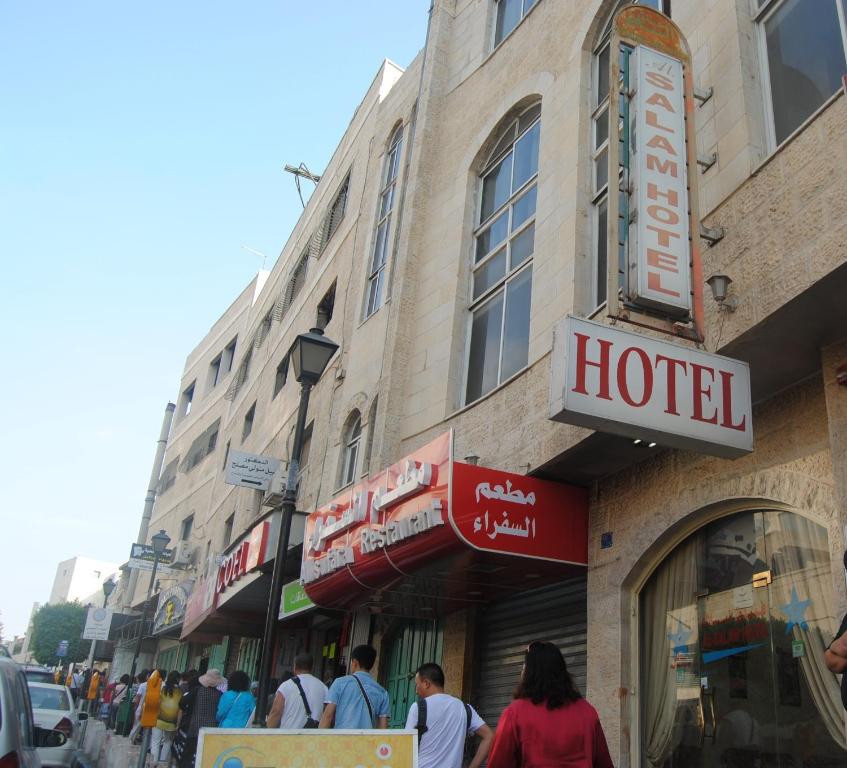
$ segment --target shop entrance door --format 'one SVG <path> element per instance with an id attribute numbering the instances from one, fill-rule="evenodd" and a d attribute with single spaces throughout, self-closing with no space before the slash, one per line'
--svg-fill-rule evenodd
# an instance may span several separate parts
<path id="1" fill-rule="evenodd" d="M 847 764 L 847 743 L 837 681 L 823 664 L 823 652 L 831 637 L 834 607 L 826 530 L 806 519 L 786 512 L 754 511 L 738 514 L 711 523 L 677 548 L 653 576 L 642 594 L 642 764 L 647 766 L 717 768 L 791 768 L 803 766 L 827 767 Z"/>
<path id="2" fill-rule="evenodd" d="M 442 632 L 436 621 L 416 619 L 417 620 L 404 620 L 393 635 L 390 647 L 385 687 L 389 693 L 390 707 L 389 728 L 404 728 L 409 708 L 416 699 L 414 676 L 416 669 L 426 662 L 441 663 L 442 641 Z"/>

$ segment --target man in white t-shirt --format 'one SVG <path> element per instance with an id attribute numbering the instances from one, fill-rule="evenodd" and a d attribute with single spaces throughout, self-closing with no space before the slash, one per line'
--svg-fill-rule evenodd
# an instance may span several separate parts
<path id="1" fill-rule="evenodd" d="M 311 654 L 303 653 L 296 656 L 294 662 L 294 676 L 280 685 L 276 693 L 271 710 L 267 718 L 267 728 L 293 729 L 316 728 L 323 712 L 328 690 L 325 684 L 311 674 L 313 667 L 313 658 Z"/>
<path id="2" fill-rule="evenodd" d="M 412 704 L 406 722 L 406 729 L 419 729 L 419 768 L 461 768 L 466 737 L 474 733 L 480 737 L 480 743 L 468 768 L 479 768 L 487 756 L 493 740 L 493 733 L 474 709 L 457 698 L 444 693 L 445 678 L 442 668 L 434 663 L 427 663 L 418 668 L 415 676 L 416 692 L 426 709 L 425 721 L 419 714 L 419 702 Z"/>

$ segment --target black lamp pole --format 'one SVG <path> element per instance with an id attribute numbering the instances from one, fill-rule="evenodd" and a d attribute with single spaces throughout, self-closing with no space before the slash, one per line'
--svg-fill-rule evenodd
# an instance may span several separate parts
<path id="1" fill-rule="evenodd" d="M 149 603 L 155 583 L 155 579 L 157 571 L 160 556 L 170 543 L 170 539 L 164 530 L 161 530 L 151 538 L 154 551 L 154 556 L 153 567 L 145 601 L 142 612 L 139 630 L 139 634 L 132 662 L 130 674 L 130 685 L 133 685 L 136 673 L 138 658 L 140 654 L 144 637 L 144 628 L 147 616 Z"/>
<path id="2" fill-rule="evenodd" d="M 277 628 L 292 520 L 296 510 L 297 482 L 311 388 L 317 383 L 338 347 L 335 343 L 323 336 L 322 330 L 313 327 L 309 333 L 297 335 L 289 353 L 289 361 L 293 368 L 296 380 L 301 384 L 300 399 L 294 436 L 282 506 L 282 521 L 273 568 L 268 609 L 264 630 L 260 666 L 259 686 L 255 722 L 262 727 L 265 723 Z"/>

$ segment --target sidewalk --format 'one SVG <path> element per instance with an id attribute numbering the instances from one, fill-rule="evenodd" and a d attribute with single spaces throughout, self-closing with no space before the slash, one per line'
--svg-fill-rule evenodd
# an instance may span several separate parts
<path id="1" fill-rule="evenodd" d="M 132 745 L 128 737 L 118 736 L 110 731 L 106 732 L 101 722 L 98 728 L 89 731 L 86 735 L 83 750 L 85 754 L 87 764 L 93 768 L 134 768 L 137 764 L 140 747 Z"/>

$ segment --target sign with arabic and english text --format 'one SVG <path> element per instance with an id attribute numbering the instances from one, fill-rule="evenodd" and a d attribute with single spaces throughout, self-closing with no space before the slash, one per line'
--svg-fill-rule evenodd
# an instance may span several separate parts
<path id="1" fill-rule="evenodd" d="M 308 595 L 317 605 L 336 606 L 367 589 L 380 589 L 405 574 L 412 574 L 443 559 L 469 551 L 487 555 L 518 557 L 583 566 L 587 563 L 587 495 L 583 489 L 483 467 L 452 462 L 452 433 L 446 433 L 389 468 L 359 483 L 348 492 L 316 510 L 306 521 L 301 580 Z"/>
<path id="2" fill-rule="evenodd" d="M 280 460 L 272 457 L 252 454 L 236 450 L 230 449 L 227 458 L 224 481 L 227 484 L 252 488 L 265 491 L 269 490 L 271 478 L 278 472 L 280 465 Z"/>
<path id="3" fill-rule="evenodd" d="M 87 613 L 86 622 L 82 635 L 82 639 L 93 640 L 108 640 L 113 613 L 113 609 L 101 607 L 89 606 Z"/>

